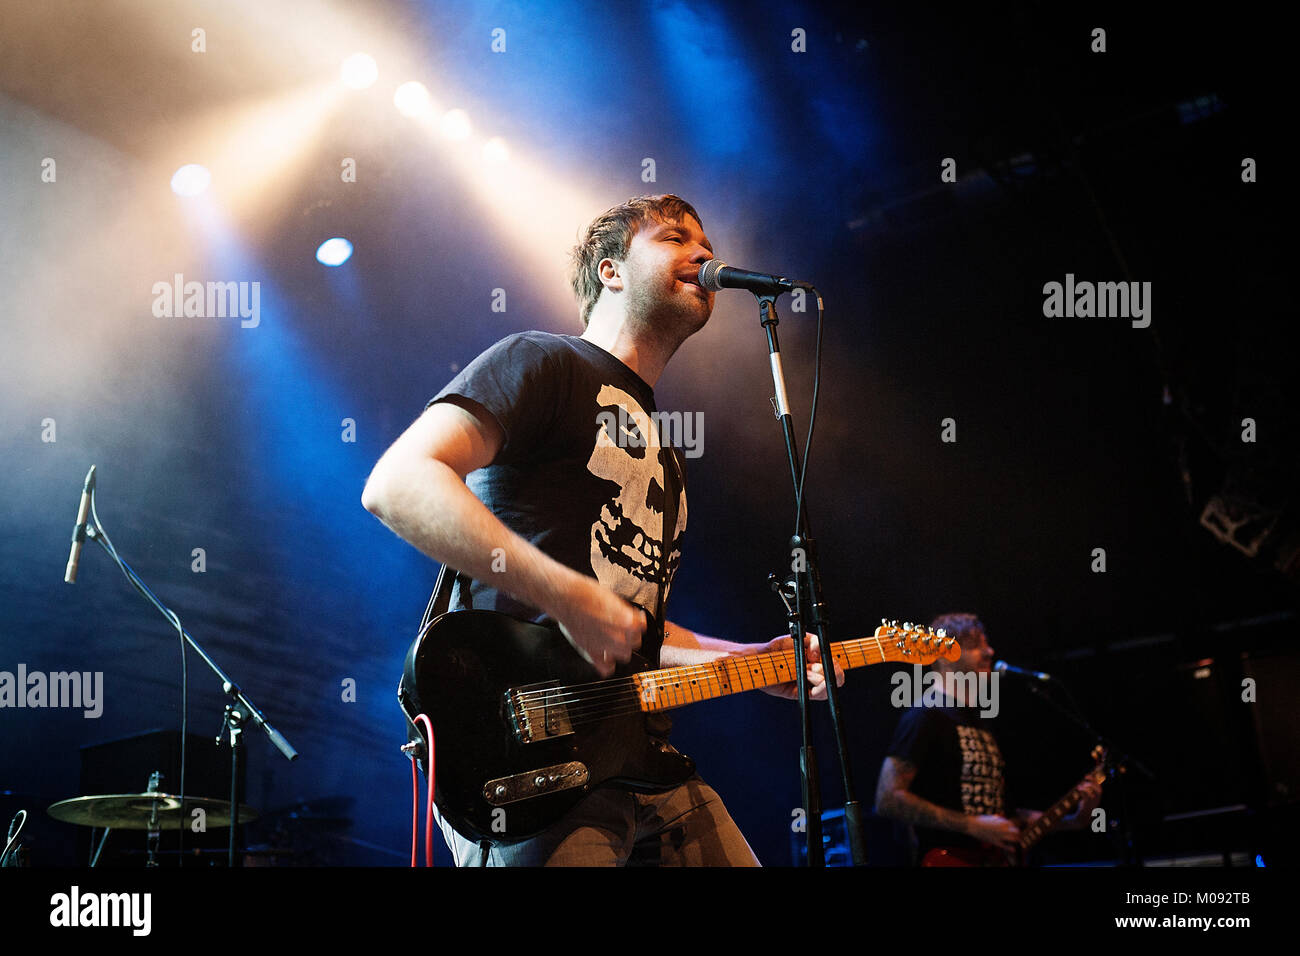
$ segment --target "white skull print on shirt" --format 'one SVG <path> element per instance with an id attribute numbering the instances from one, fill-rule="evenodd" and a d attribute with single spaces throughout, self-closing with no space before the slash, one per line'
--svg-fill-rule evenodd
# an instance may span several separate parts
<path id="1" fill-rule="evenodd" d="M 499 423 L 504 441 L 491 464 L 467 474 L 466 485 L 506 527 L 564 565 L 595 578 L 606 588 L 654 614 L 663 577 L 665 604 L 679 562 L 686 519 L 685 462 L 682 455 L 662 445 L 653 389 L 615 356 L 579 337 L 524 331 L 504 338 L 472 361 L 428 403 L 450 401 Z M 493 610 L 532 620 L 544 620 L 545 612 L 517 601 L 489 575 L 471 581 L 459 575 L 451 597 L 451 608 Z M 677 517 L 669 548 L 662 547 L 666 480 L 677 496 Z M 657 660 L 657 642 L 642 640 L 647 660 Z"/>
<path id="2" fill-rule="evenodd" d="M 591 567 L 601 584 L 643 608 L 654 607 L 666 559 L 669 583 L 680 560 L 680 539 L 688 520 L 685 493 L 673 476 L 672 449 L 662 448 L 655 420 L 632 395 L 614 385 L 602 385 L 596 401 L 599 407 L 594 444 L 586 467 L 594 476 L 616 484 L 619 492 L 604 504 L 591 527 Z M 665 478 L 678 494 L 676 526 L 669 546 L 664 547 Z"/>

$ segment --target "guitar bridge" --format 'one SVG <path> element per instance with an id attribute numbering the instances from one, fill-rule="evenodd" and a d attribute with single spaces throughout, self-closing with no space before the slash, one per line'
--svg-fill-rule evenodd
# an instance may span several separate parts
<path id="1" fill-rule="evenodd" d="M 517 740 L 522 744 L 526 744 L 567 735 L 573 732 L 563 689 L 556 680 L 509 689 L 505 695 L 505 704 L 510 723 Z"/>
<path id="2" fill-rule="evenodd" d="M 490 805 L 499 806 L 548 793 L 584 786 L 589 778 L 589 771 L 584 763 L 573 761 L 523 773 L 486 781 L 481 794 Z"/>

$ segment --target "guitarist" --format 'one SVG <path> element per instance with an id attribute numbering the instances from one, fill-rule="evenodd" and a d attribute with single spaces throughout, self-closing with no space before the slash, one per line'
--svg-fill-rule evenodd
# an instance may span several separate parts
<path id="1" fill-rule="evenodd" d="M 700 266 L 714 256 L 695 209 L 677 196 L 632 198 L 592 221 L 574 252 L 572 281 L 585 331 L 581 337 L 534 332 L 511 335 L 485 351 L 454 378 L 377 463 L 366 485 L 361 503 L 398 535 L 439 562 L 459 570 L 449 606 L 500 611 L 530 620 L 552 620 L 597 676 L 606 677 L 637 652 L 654 666 L 690 665 L 729 655 L 787 649 L 789 635 L 764 644 L 743 645 L 708 637 L 672 623 L 648 630 L 646 609 L 665 622 L 662 611 L 678 563 L 687 514 L 682 454 L 661 445 L 655 422 L 654 385 L 677 348 L 710 318 L 714 297 L 695 280 Z M 458 865 L 622 865 L 645 862 L 684 865 L 759 865 L 716 793 L 697 777 L 671 791 L 649 795 L 599 787 L 565 818 L 531 839 L 493 846 L 476 844 L 440 820 Z M 824 678 L 815 639 L 808 639 L 811 696 L 825 698 Z M 668 718 L 657 714 L 651 729 L 667 741 Z M 770 689 L 782 697 L 797 695 L 792 683 Z M 666 529 L 665 512 L 677 515 Z"/>
<path id="2" fill-rule="evenodd" d="M 1021 809 L 1009 814 L 1005 805 L 1004 761 L 988 721 L 973 704 L 946 698 L 944 707 L 909 707 L 894 734 L 881 770 L 876 795 L 877 813 L 910 825 L 915 829 L 920 857 L 939 847 L 976 858 L 989 849 L 1014 854 L 1023 829 L 1042 816 L 1038 811 Z M 962 652 L 958 661 L 937 660 L 932 667 L 939 675 L 971 673 L 991 676 L 994 654 L 980 621 L 974 614 L 957 613 L 942 615 L 931 624 L 958 639 Z M 1101 790 L 1094 782 L 1079 785 L 1081 799 L 1078 808 L 1060 823 L 1062 829 L 1080 829 L 1087 825 L 1092 811 L 1100 802 Z M 1003 852 L 987 853 L 987 862 L 1005 859 Z"/>

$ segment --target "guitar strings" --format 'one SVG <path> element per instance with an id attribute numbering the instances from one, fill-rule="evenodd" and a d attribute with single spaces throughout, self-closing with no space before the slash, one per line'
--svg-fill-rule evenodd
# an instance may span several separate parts
<path id="1" fill-rule="evenodd" d="M 626 678 L 608 682 L 615 683 L 623 682 L 625 686 L 621 688 L 610 688 L 597 695 L 565 694 L 562 701 L 558 692 L 569 688 L 553 688 L 557 696 L 542 702 L 530 701 L 530 709 L 564 705 L 566 719 L 571 728 L 586 725 L 597 721 L 644 711 L 633 679 Z M 695 701 L 688 699 L 675 703 L 669 703 L 656 710 L 669 710 Z M 867 660 L 860 664 L 848 663 L 846 669 L 884 661 Z M 779 673 L 777 678 L 760 686 L 772 686 L 783 682 Z M 658 685 L 665 688 L 675 686 L 675 683 Z M 694 700 L 711 699 L 713 695 Z M 714 681 L 706 679 L 706 685 Z"/>
<path id="2" fill-rule="evenodd" d="M 595 720 L 641 711 L 640 694 L 635 677 L 622 677 L 581 685 L 564 685 L 525 692 L 518 697 L 526 710 L 565 706 L 569 723 L 585 724 Z M 874 635 L 868 638 L 842 642 L 838 646 L 844 653 L 845 661 L 852 653 L 861 651 L 866 659 L 862 664 L 848 664 L 849 668 L 889 660 L 882 638 Z M 669 669 L 677 680 L 659 683 L 658 687 L 681 689 L 681 685 L 691 680 L 691 675 L 703 674 L 706 687 L 716 682 L 722 687 L 721 678 L 714 676 L 717 662 L 728 658 L 719 658 L 712 662 Z M 768 659 L 752 670 L 768 680 L 764 663 L 773 663 L 774 680 L 761 686 L 783 683 L 781 669 L 792 669 L 793 649 L 759 656 Z M 671 709 L 693 701 L 687 700 L 658 709 Z M 779 655 L 780 664 L 771 662 Z M 590 693 L 592 687 L 599 687 L 596 693 Z M 874 645 L 874 654 L 867 651 Z"/>
<path id="3" fill-rule="evenodd" d="M 579 695 L 576 699 L 576 703 L 583 706 L 566 705 L 567 725 L 572 729 L 617 717 L 632 715 L 643 712 L 638 695 L 633 685 L 627 689 L 625 693 L 615 695 L 608 693 L 602 695 L 607 699 L 599 703 L 593 705 Z M 667 710 L 692 702 L 688 700 L 678 704 L 672 704 L 656 709 Z M 762 686 L 771 686 L 784 681 L 778 680 Z M 863 665 L 848 665 L 851 667 Z"/>
<path id="4" fill-rule="evenodd" d="M 723 676 L 717 674 L 716 663 L 733 659 L 725 656 L 712 662 L 664 669 L 672 673 L 673 680 L 657 680 L 654 685 L 637 683 L 637 676 L 616 678 L 580 685 L 563 685 L 524 692 L 518 695 L 518 701 L 525 706 L 587 705 L 585 710 L 577 709 L 577 713 L 589 713 L 604 700 L 624 700 L 629 693 L 637 696 L 648 687 L 681 689 L 683 684 L 696 683 L 702 678 L 704 686 L 730 684 Z M 888 661 L 889 656 L 880 637 L 872 637 L 837 644 L 849 668 Z M 763 655 L 758 667 L 748 667 L 751 672 L 760 674 L 765 683 L 749 689 L 785 682 L 783 673 L 793 670 L 794 653 L 792 649 Z M 865 659 L 860 665 L 849 662 L 850 656 L 860 651 Z M 773 668 L 770 683 L 767 669 L 769 665 Z"/>
<path id="5" fill-rule="evenodd" d="M 594 721 L 641 711 L 641 692 L 651 684 L 638 687 L 636 677 L 622 677 L 596 683 L 603 685 L 595 694 L 585 690 L 593 685 L 569 685 L 528 692 L 520 697 L 525 710 L 565 706 L 570 727 L 590 723 Z M 706 664 L 688 665 L 671 669 L 677 679 L 670 682 L 656 682 L 654 686 L 657 695 L 658 688 L 670 688 L 683 683 L 689 683 L 692 675 L 704 675 L 704 685 L 716 684 L 720 687 L 732 683 L 717 675 L 714 668 Z M 792 649 L 785 652 L 773 652 L 769 661 L 777 678 L 763 687 L 782 682 L 780 670 L 793 670 L 794 654 Z M 765 682 L 768 677 L 766 668 L 761 664 L 750 670 L 761 675 Z M 772 662 L 779 657 L 780 663 Z"/>
<path id="6" fill-rule="evenodd" d="M 560 685 L 519 692 L 516 697 L 523 703 L 538 697 L 547 697 L 549 701 L 558 704 L 576 700 L 596 700 L 600 694 L 590 694 L 592 689 L 607 689 L 611 692 L 620 692 L 639 678 L 656 672 L 650 671 L 636 675 L 613 678 L 576 685 Z M 719 657 L 710 662 L 660 669 L 672 674 L 675 679 L 671 681 L 656 680 L 656 686 L 669 686 L 703 675 L 708 681 L 721 662 L 728 662 L 750 657 L 750 655 L 730 655 Z M 879 657 L 879 661 L 869 661 L 865 663 L 883 663 L 890 659 L 885 642 L 893 638 L 871 637 L 836 643 L 835 647 L 843 652 L 845 657 L 857 652 L 871 658 Z M 751 671 L 765 672 L 764 665 L 779 657 L 781 665 L 789 665 L 793 660 L 794 650 L 790 649 L 751 656 L 760 663 L 758 668 L 749 667 Z"/>
<path id="7" fill-rule="evenodd" d="M 702 664 L 669 668 L 676 679 L 638 687 L 636 677 L 613 678 L 582 685 L 565 685 L 524 692 L 517 697 L 526 710 L 565 706 L 570 727 L 642 711 L 640 690 L 653 685 L 657 699 L 659 688 L 681 690 L 680 685 L 692 681 L 691 675 L 704 675 L 704 684 L 711 690 L 714 683 L 727 694 L 731 683 L 716 675 L 717 662 L 747 655 L 733 655 Z M 875 636 L 836 644 L 847 663 L 851 654 L 860 650 L 867 659 L 879 655 L 880 660 L 866 660 L 863 664 L 882 663 L 889 659 L 882 637 Z M 762 655 L 767 660 L 750 671 L 760 674 L 766 682 L 768 676 L 764 664 L 771 663 L 776 679 L 750 689 L 784 683 L 780 670 L 793 670 L 794 650 L 790 650 Z M 667 710 L 693 701 L 685 700 L 658 709 Z M 864 665 L 848 663 L 846 669 Z M 589 692 L 594 686 L 600 688 L 594 693 Z M 876 654 L 868 652 L 872 646 Z"/>
<path id="8" fill-rule="evenodd" d="M 634 682 L 629 679 L 629 685 L 623 693 L 604 693 L 595 697 L 574 694 L 571 701 L 565 705 L 571 725 L 584 724 L 643 710 L 641 696 Z M 672 709 L 700 699 L 709 699 L 727 694 L 735 682 L 729 680 L 724 684 L 722 678 L 706 678 L 701 682 L 676 681 L 655 685 L 653 702 L 663 701 L 663 705 L 646 712 Z M 712 685 L 717 685 L 720 693 L 716 695 L 709 693 L 701 698 L 690 698 L 688 689 L 677 686 L 683 683 L 703 684 L 706 690 L 712 690 Z M 762 671 L 762 683 L 743 690 L 758 689 L 788 682 L 778 669 L 776 679 L 769 680 L 767 673 Z M 688 698 L 677 702 L 671 702 L 671 695 L 666 693 L 661 697 L 659 691 L 660 687 Z M 793 651 L 786 670 L 793 671 Z M 861 665 L 848 664 L 846 669 Z"/>
<path id="9" fill-rule="evenodd" d="M 637 675 L 614 678 L 577 685 L 562 685 L 521 692 L 516 697 L 525 703 L 536 697 L 545 697 L 552 703 L 597 699 L 601 689 L 619 693 L 629 685 L 635 686 L 636 681 L 653 671 Z M 674 679 L 670 681 L 655 679 L 654 687 L 669 686 L 702 676 L 707 680 L 715 673 L 720 662 L 738 661 L 751 655 L 728 655 L 705 663 L 660 669 L 670 672 Z M 791 649 L 752 656 L 760 663 L 757 668 L 750 666 L 748 670 L 766 674 L 765 665 L 770 664 L 774 670 L 792 665 L 795 652 Z M 887 658 L 879 638 L 864 638 L 835 645 L 844 651 L 845 658 L 869 643 L 874 643 L 883 663 Z M 588 692 L 593 689 L 600 689 L 595 695 Z M 772 662 L 779 659 L 779 665 Z"/>

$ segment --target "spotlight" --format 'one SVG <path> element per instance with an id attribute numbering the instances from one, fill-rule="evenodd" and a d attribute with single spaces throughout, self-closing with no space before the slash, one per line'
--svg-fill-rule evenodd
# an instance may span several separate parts
<path id="1" fill-rule="evenodd" d="M 348 87 L 355 90 L 365 89 L 374 83 L 378 75 L 378 68 L 375 60 L 367 54 L 359 52 L 350 56 L 343 62 L 341 70 L 341 81 Z"/>
<path id="2" fill-rule="evenodd" d="M 509 150 L 504 140 L 500 137 L 493 137 L 486 142 L 483 147 L 483 156 L 486 161 L 493 164 L 504 164 L 509 158 Z"/>
<path id="3" fill-rule="evenodd" d="M 322 243 L 316 251 L 316 259 L 322 264 L 332 267 L 340 266 L 349 259 L 353 251 L 353 247 L 350 241 L 342 237 L 333 237 Z"/>
<path id="4" fill-rule="evenodd" d="M 399 86 L 394 95 L 394 104 L 403 115 L 414 118 L 428 113 L 432 108 L 432 103 L 428 90 L 420 83 L 416 81 L 409 81 Z"/>
<path id="5" fill-rule="evenodd" d="M 449 139 L 456 140 L 463 140 L 469 137 L 471 133 L 471 123 L 467 113 L 460 109 L 452 109 L 443 116 L 440 126 L 442 134 Z"/>
<path id="6" fill-rule="evenodd" d="M 203 165 L 193 164 L 188 164 L 179 168 L 174 174 L 171 180 L 171 189 L 178 195 L 190 197 L 198 195 L 205 191 L 209 185 L 211 180 L 210 172 Z"/>

